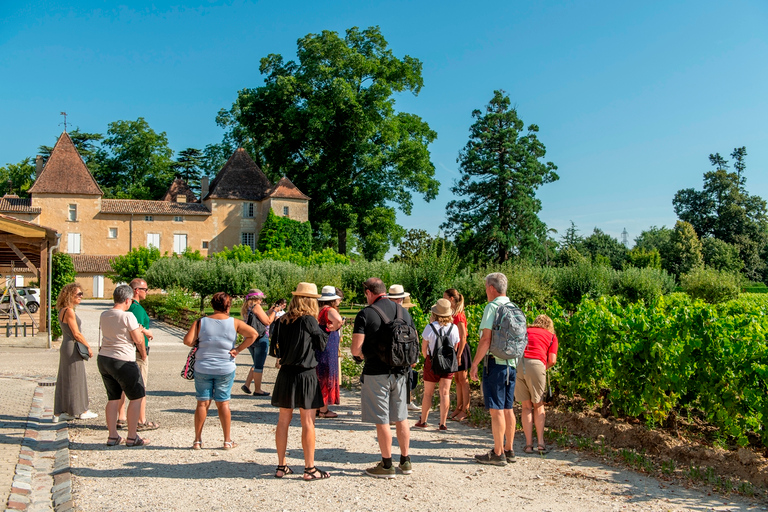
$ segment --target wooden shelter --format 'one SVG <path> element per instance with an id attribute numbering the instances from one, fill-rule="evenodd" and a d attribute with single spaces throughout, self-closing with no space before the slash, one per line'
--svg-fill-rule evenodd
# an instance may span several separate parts
<path id="1" fill-rule="evenodd" d="M 38 312 L 39 318 L 38 323 L 40 331 L 48 331 L 48 295 L 49 255 L 57 243 L 57 234 L 56 230 L 8 216 L 0 214 L 0 267 L 5 275 L 11 274 L 14 268 L 26 267 L 37 279 L 40 284 L 40 306 Z"/>

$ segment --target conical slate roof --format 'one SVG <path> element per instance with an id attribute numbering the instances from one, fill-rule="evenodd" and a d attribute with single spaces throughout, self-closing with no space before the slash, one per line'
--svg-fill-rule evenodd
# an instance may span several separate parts
<path id="1" fill-rule="evenodd" d="M 176 177 L 160 201 L 177 202 L 177 198 L 179 195 L 186 197 L 186 203 L 193 203 L 198 201 L 197 198 L 190 188 L 186 181 L 181 178 Z"/>
<path id="2" fill-rule="evenodd" d="M 302 199 L 309 200 L 310 198 L 300 191 L 287 177 L 282 177 L 278 183 L 271 188 L 267 195 L 274 198 L 281 198 Z"/>
<path id="3" fill-rule="evenodd" d="M 266 176 L 243 148 L 238 148 L 219 172 L 211 184 L 209 194 L 204 198 L 234 199 L 260 201 L 266 197 L 271 187 L 271 183 Z"/>
<path id="4" fill-rule="evenodd" d="M 103 195 L 102 191 L 86 166 L 67 132 L 64 131 L 54 147 L 48 160 L 41 173 L 29 191 L 30 194 L 44 193 L 91 195 Z"/>

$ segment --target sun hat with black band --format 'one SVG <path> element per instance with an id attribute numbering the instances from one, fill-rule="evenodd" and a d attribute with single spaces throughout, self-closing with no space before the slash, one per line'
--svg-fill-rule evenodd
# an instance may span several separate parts
<path id="1" fill-rule="evenodd" d="M 409 296 L 406 296 L 403 301 L 401 305 L 402 307 L 407 309 L 415 306 L 416 304 L 412 302 L 411 301 Z"/>
<path id="2" fill-rule="evenodd" d="M 333 286 L 324 286 L 321 291 L 321 295 L 318 300 L 321 301 L 331 301 L 343 298 L 336 294 L 336 288 Z"/>
<path id="3" fill-rule="evenodd" d="M 300 282 L 297 286 L 296 290 L 292 292 L 292 296 L 300 296 L 304 297 L 317 298 L 321 297 L 321 295 L 317 293 L 317 287 L 315 283 Z"/>
<path id="4" fill-rule="evenodd" d="M 390 286 L 389 290 L 386 296 L 391 299 L 395 299 L 409 297 L 410 293 L 404 291 L 403 286 L 399 284 L 395 284 Z"/>

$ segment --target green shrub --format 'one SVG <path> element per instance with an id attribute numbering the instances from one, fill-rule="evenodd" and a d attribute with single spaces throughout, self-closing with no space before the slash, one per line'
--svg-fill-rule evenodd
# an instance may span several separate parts
<path id="1" fill-rule="evenodd" d="M 383 280 L 387 286 L 394 284 L 404 284 L 406 274 L 408 267 L 401 263 L 388 263 L 380 261 L 358 261 L 344 267 L 342 271 L 342 280 L 343 286 L 341 287 L 345 294 L 345 300 L 350 302 L 361 303 L 365 303 L 365 298 L 362 285 L 365 280 L 371 277 L 377 277 Z"/>
<path id="2" fill-rule="evenodd" d="M 57 252 L 52 255 L 52 268 L 51 295 L 53 304 L 50 306 L 54 308 L 60 292 L 65 285 L 75 281 L 76 275 L 71 257 L 67 253 Z M 50 325 L 52 339 L 57 339 L 62 334 L 58 318 L 57 310 L 53 309 L 51 317 L 51 327 Z M 45 293 L 42 289 L 40 293 Z"/>
<path id="3" fill-rule="evenodd" d="M 690 273 L 686 274 L 681 277 L 681 285 L 684 291 L 694 298 L 699 298 L 709 303 L 714 304 L 737 298 L 740 292 L 741 282 L 741 277 L 737 274 L 720 271 L 710 268 L 695 268 Z"/>
<path id="4" fill-rule="evenodd" d="M 612 293 L 620 297 L 624 303 L 636 302 L 642 299 L 646 305 L 652 305 L 663 295 L 671 293 L 675 288 L 675 279 L 665 271 L 657 268 L 648 267 L 644 268 L 629 267 L 624 270 L 616 273 L 612 287 Z"/>
<path id="5" fill-rule="evenodd" d="M 445 289 L 453 287 L 460 263 L 458 252 L 453 245 L 447 244 L 441 239 L 436 241 L 429 248 L 418 253 L 407 267 L 402 284 L 407 291 L 426 309 L 442 297 Z"/>
<path id="6" fill-rule="evenodd" d="M 135 278 L 145 278 L 146 272 L 153 262 L 161 258 L 160 250 L 153 246 L 151 247 L 137 247 L 133 249 L 125 255 L 116 257 L 110 264 L 115 275 L 106 276 L 114 283 L 129 282 Z"/>
<path id="7" fill-rule="evenodd" d="M 270 209 L 268 216 L 259 234 L 258 247 L 259 251 L 266 252 L 275 249 L 289 248 L 298 253 L 309 256 L 312 248 L 312 230 L 309 222 L 301 222 L 285 217 L 279 217 Z"/>
<path id="8" fill-rule="evenodd" d="M 559 300 L 566 305 L 573 308 L 581 302 L 583 298 L 596 298 L 609 292 L 615 271 L 603 266 L 584 262 L 567 267 L 558 268 L 555 274 L 554 286 Z"/>

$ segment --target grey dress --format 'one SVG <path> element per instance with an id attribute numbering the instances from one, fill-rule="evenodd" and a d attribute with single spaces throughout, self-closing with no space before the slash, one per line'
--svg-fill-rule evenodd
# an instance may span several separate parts
<path id="1" fill-rule="evenodd" d="M 59 366 L 55 391 L 54 406 L 54 415 L 65 413 L 74 416 L 78 416 L 88 410 L 89 403 L 86 377 L 85 362 L 78 353 L 75 347 L 75 342 L 71 329 L 67 324 L 60 322 L 63 337 L 60 352 Z M 78 330 L 81 326 L 81 320 L 76 316 Z"/>

